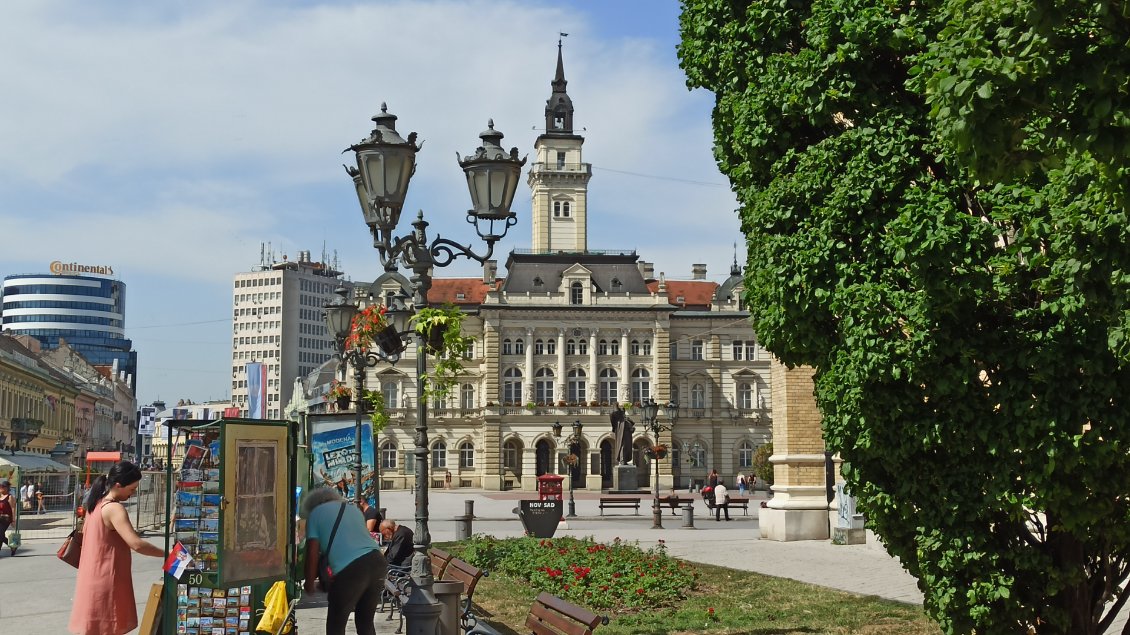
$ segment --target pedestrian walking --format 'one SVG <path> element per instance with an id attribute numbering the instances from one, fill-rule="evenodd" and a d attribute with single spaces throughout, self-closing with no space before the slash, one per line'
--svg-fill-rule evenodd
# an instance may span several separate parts
<path id="1" fill-rule="evenodd" d="M 739 495 L 745 497 L 747 488 L 747 483 L 745 475 L 739 473 L 738 480 Z"/>
<path id="2" fill-rule="evenodd" d="M 723 510 L 725 513 L 725 521 L 731 521 L 728 508 L 729 502 L 728 490 L 720 479 L 714 489 L 714 505 L 716 521 L 720 521 Z"/>
<path id="3" fill-rule="evenodd" d="M 23 510 L 28 511 L 32 511 L 32 500 L 34 492 L 34 485 L 31 483 L 26 483 L 21 486 L 19 494 Z"/>
<path id="4" fill-rule="evenodd" d="M 38 483 L 35 487 L 36 488 L 35 497 L 37 505 L 37 514 L 46 514 L 45 501 L 45 495 L 42 489 Z"/>
<path id="5" fill-rule="evenodd" d="M 719 482 L 719 476 L 715 468 L 710 470 L 708 477 L 707 485 L 712 488 L 716 486 Z"/>
<path id="6" fill-rule="evenodd" d="M 8 543 L 6 532 L 14 519 L 15 511 L 15 504 L 12 498 L 10 489 L 11 487 L 10 482 L 6 479 L 0 479 L 0 548 L 7 543 L 13 556 L 17 548 Z"/>
<path id="7" fill-rule="evenodd" d="M 78 635 L 123 635 L 138 627 L 137 607 L 132 577 L 131 550 L 146 556 L 164 557 L 164 550 L 144 540 L 137 534 L 123 505 L 135 492 L 142 477 L 140 469 L 130 462 L 122 461 L 113 465 L 107 474 L 97 476 L 86 500 L 86 519 L 83 525 L 83 542 L 69 627 L 69 631 Z"/>
<path id="8" fill-rule="evenodd" d="M 357 635 L 375 635 L 374 619 L 376 608 L 382 593 L 387 572 L 387 562 L 367 530 L 362 512 L 344 500 L 336 489 L 326 487 L 310 491 L 303 500 L 300 514 L 307 519 L 305 556 L 306 562 L 304 588 L 308 594 L 315 591 L 322 545 L 326 545 L 325 556 L 334 575 L 327 591 L 328 599 L 326 635 L 344 635 L 349 614 L 353 612 Z"/>

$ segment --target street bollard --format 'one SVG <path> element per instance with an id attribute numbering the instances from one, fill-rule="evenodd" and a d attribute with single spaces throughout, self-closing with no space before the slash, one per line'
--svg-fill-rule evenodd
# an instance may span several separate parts
<path id="1" fill-rule="evenodd" d="M 472 536 L 472 516 L 466 515 L 454 517 L 456 526 L 455 533 L 455 539 L 458 541 L 468 539 Z"/>
<path id="2" fill-rule="evenodd" d="M 683 516 L 683 521 L 682 528 L 694 528 L 694 510 L 692 502 L 688 502 L 686 506 L 682 508 Z"/>
<path id="3" fill-rule="evenodd" d="M 465 502 L 465 516 L 472 518 L 474 517 L 474 500 L 468 499 Z"/>

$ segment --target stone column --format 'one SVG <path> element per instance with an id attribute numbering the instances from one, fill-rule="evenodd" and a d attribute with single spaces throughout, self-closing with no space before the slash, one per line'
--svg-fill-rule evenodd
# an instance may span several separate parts
<path id="1" fill-rule="evenodd" d="M 597 361 L 597 334 L 595 329 L 591 329 L 589 336 L 589 344 L 588 348 L 589 354 L 589 384 L 590 392 L 589 401 L 595 401 L 599 400 L 599 381 Z"/>
<path id="2" fill-rule="evenodd" d="M 565 357 L 565 329 L 559 327 L 557 337 L 557 369 L 556 373 L 558 380 L 555 386 L 556 398 L 559 402 L 567 399 L 567 373 Z"/>
<path id="3" fill-rule="evenodd" d="M 829 538 L 829 520 L 824 478 L 824 445 L 820 423 L 821 417 L 814 399 L 814 369 L 803 366 L 789 369 L 774 358 L 771 367 L 771 383 L 773 410 L 773 433 L 774 453 L 770 460 L 774 467 L 773 497 L 768 501 L 768 508 L 760 511 L 760 531 L 762 539 L 782 541 L 809 540 L 825 540 Z"/>
<path id="4" fill-rule="evenodd" d="M 534 401 L 534 378 L 533 351 L 534 343 L 533 338 L 534 332 L 532 328 L 526 328 L 525 341 L 524 360 L 525 368 L 523 372 L 524 382 L 523 389 L 524 403 Z"/>
<path id="5" fill-rule="evenodd" d="M 629 329 L 622 329 L 620 341 L 620 365 L 621 381 L 620 390 L 621 402 L 632 402 L 631 389 L 631 381 L 629 359 Z"/>

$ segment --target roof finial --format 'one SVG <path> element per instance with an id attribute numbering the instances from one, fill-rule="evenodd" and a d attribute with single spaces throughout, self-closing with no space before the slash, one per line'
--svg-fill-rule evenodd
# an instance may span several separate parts
<path id="1" fill-rule="evenodd" d="M 734 251 L 734 256 L 733 263 L 731 269 L 731 276 L 736 276 L 741 274 L 741 269 L 738 264 L 737 255 L 737 246 L 736 242 L 733 243 Z"/>

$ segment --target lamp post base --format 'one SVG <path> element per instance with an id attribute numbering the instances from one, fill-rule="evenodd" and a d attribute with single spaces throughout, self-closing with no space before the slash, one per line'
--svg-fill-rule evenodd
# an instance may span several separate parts
<path id="1" fill-rule="evenodd" d="M 657 499 L 653 504 L 653 522 L 652 529 L 663 529 L 662 520 L 662 509 Z"/>
<path id="2" fill-rule="evenodd" d="M 438 626 L 443 609 L 443 605 L 436 599 L 430 582 L 423 585 L 415 587 L 401 609 L 405 619 L 407 635 L 435 635 L 438 631 Z"/>

